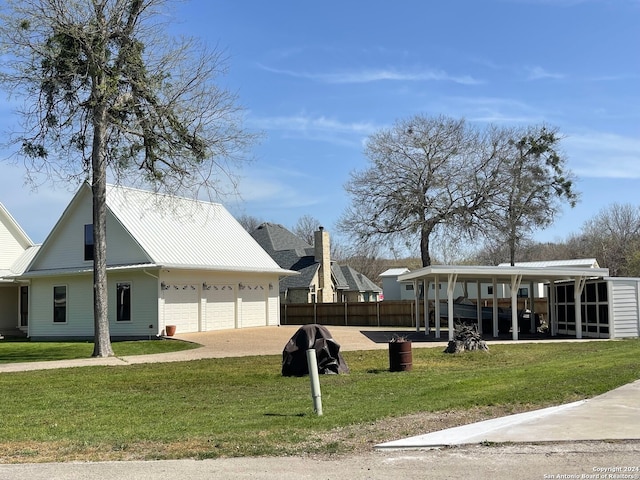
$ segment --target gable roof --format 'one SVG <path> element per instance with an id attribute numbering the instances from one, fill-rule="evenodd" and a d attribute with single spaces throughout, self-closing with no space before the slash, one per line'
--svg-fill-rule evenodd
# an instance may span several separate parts
<path id="1" fill-rule="evenodd" d="M 309 288 L 317 271 L 320 267 L 320 263 L 315 260 L 314 247 L 297 236 L 281 225 L 267 222 L 262 224 L 250 234 L 282 268 L 299 272 L 300 276 L 287 278 L 280 282 L 281 292 L 291 288 Z M 380 288 L 363 275 L 348 266 L 340 266 L 332 261 L 331 270 L 336 289 L 351 291 L 371 291 L 382 292 Z"/>
<path id="2" fill-rule="evenodd" d="M 302 239 L 291 232 L 282 225 L 268 222 L 260 225 L 250 234 L 274 260 L 283 268 L 290 268 L 298 262 L 302 257 L 314 256 L 314 248 Z"/>
<path id="3" fill-rule="evenodd" d="M 353 290 L 361 292 L 382 292 L 382 289 L 379 287 L 363 274 L 358 272 L 350 266 L 341 266 L 340 268 L 349 287 L 349 290 L 353 291 Z"/>
<path id="4" fill-rule="evenodd" d="M 37 248 L 28 236 L 4 206 L 0 202 L 0 282 L 13 282 L 15 277 L 22 273 L 37 250 Z"/>
<path id="5" fill-rule="evenodd" d="M 396 268 L 391 268 L 381 273 L 379 276 L 384 278 L 387 277 L 396 277 L 402 274 L 407 273 L 411 270 L 405 267 L 398 267 Z"/>
<path id="6" fill-rule="evenodd" d="M 148 266 L 221 271 L 268 272 L 284 275 L 293 273 L 284 271 L 252 238 L 221 204 L 155 193 L 147 191 L 108 184 L 106 196 L 107 210 L 145 254 L 149 262 L 139 266 Z M 47 243 L 57 229 L 63 229 L 68 217 L 73 215 L 75 202 L 91 201 L 91 187 L 85 183 L 81 187 L 43 245 L 40 254 L 46 254 Z"/>
<path id="7" fill-rule="evenodd" d="M 1 202 L 0 205 L 0 223 L 4 228 L 22 247 L 24 249 L 34 246 L 33 242 L 7 210 Z"/>
<path id="8" fill-rule="evenodd" d="M 281 272 L 281 268 L 277 264 L 221 204 L 165 195 L 156 194 L 146 191 L 110 185 L 107 190 L 107 207 L 156 264 L 168 267 L 201 268 L 205 266 L 209 269 L 242 271 Z"/>

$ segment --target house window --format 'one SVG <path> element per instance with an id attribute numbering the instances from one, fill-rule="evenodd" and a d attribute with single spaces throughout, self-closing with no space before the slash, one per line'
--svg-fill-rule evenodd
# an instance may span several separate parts
<path id="1" fill-rule="evenodd" d="M 84 226 L 84 261 L 92 261 L 94 258 L 94 246 L 93 225 L 89 224 Z"/>
<path id="2" fill-rule="evenodd" d="M 405 286 L 406 291 L 412 291 L 414 290 L 414 286 L 413 284 L 409 284 Z"/>
<path id="3" fill-rule="evenodd" d="M 523 287 L 518 289 L 518 294 L 516 295 L 520 298 L 525 298 L 529 296 L 529 290 L 527 287 Z"/>
<path id="4" fill-rule="evenodd" d="M 67 286 L 54 286 L 53 289 L 54 298 L 53 301 L 53 323 L 66 323 L 67 319 Z"/>
<path id="5" fill-rule="evenodd" d="M 131 321 L 131 284 L 127 282 L 121 282 L 116 284 L 116 299 L 117 304 L 116 307 L 116 321 Z"/>
<path id="6" fill-rule="evenodd" d="M 487 289 L 487 294 L 489 295 L 493 295 L 493 286 L 488 286 Z"/>

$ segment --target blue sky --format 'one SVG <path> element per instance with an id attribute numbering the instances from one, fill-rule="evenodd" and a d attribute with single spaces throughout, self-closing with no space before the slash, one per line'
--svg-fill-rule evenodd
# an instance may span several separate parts
<path id="1" fill-rule="evenodd" d="M 583 223 L 612 202 L 639 204 L 640 161 L 640 0 L 351 0 L 312 2 L 300 0 L 194 0 L 177 4 L 175 31 L 201 38 L 210 45 L 226 50 L 230 72 L 220 82 L 237 93 L 246 110 L 246 128 L 264 132 L 264 139 L 251 151 L 254 161 L 242 170 L 241 198 L 223 201 L 234 215 L 246 214 L 291 227 L 304 214 L 312 215 L 331 231 L 350 200 L 342 188 L 351 171 L 367 167 L 362 146 L 367 136 L 404 118 L 419 114 L 461 117 L 479 125 L 521 126 L 545 123 L 557 127 L 565 137 L 562 146 L 582 197 L 577 207 L 563 211 L 552 228 L 536 234 L 537 241 L 555 241 L 579 231 Z M 36 243 L 43 240 L 73 195 L 66 186 L 32 192 L 22 184 L 23 169 L 1 162 L 0 167 L 0 200 Z M 3 131 L 16 120 L 6 106 L 1 107 Z"/>

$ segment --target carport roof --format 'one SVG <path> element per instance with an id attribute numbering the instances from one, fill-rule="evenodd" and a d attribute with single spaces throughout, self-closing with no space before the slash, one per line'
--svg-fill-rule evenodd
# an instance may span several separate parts
<path id="1" fill-rule="evenodd" d="M 438 276 L 456 275 L 457 281 L 491 281 L 495 278 L 499 282 L 511 282 L 512 276 L 520 276 L 522 281 L 549 282 L 568 280 L 573 280 L 577 278 L 605 277 L 609 276 L 609 270 L 605 268 L 547 267 L 496 266 L 473 266 L 451 265 L 434 265 L 409 272 L 399 276 L 397 281 L 405 281 L 434 279 Z"/>

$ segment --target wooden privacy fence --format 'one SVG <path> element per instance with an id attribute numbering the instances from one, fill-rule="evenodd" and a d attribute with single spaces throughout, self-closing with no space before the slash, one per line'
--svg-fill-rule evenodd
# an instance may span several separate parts
<path id="1" fill-rule="evenodd" d="M 382 326 L 415 327 L 415 301 L 384 301 L 382 302 L 333 303 L 296 304 L 287 304 L 281 305 L 281 325 L 299 325 L 317 323 L 324 325 L 349 326 Z M 421 305 L 419 314 L 423 315 L 424 309 Z"/>
<path id="2" fill-rule="evenodd" d="M 323 325 L 350 326 L 368 326 L 415 327 L 416 309 L 415 301 L 385 301 L 379 302 L 338 303 L 290 304 L 281 304 L 281 310 L 280 321 L 282 325 L 300 325 L 318 323 Z M 547 298 L 535 299 L 535 311 L 546 316 L 547 308 Z M 509 310 L 511 306 L 509 299 L 499 299 L 499 307 Z M 518 299 L 518 310 L 529 307 L 527 299 Z M 424 327 L 424 306 L 420 302 L 420 325 Z M 482 301 L 483 306 L 490 306 L 492 301 Z M 429 310 L 433 310 L 433 301 L 429 301 Z"/>

